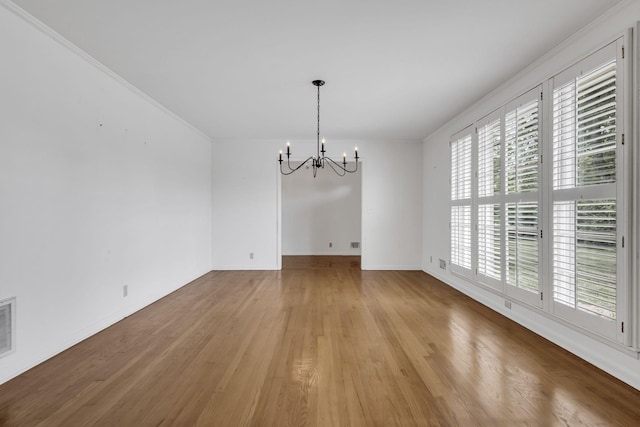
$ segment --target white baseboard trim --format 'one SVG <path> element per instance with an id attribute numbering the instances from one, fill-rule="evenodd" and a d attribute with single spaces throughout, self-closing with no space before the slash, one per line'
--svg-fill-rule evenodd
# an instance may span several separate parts
<path id="1" fill-rule="evenodd" d="M 123 319 L 139 311 L 192 282 L 209 273 L 205 272 L 186 282 L 176 287 L 154 294 L 150 294 L 142 298 L 136 305 L 128 304 L 123 304 L 120 308 L 89 324 L 76 330 L 62 339 L 59 345 L 44 355 L 36 355 L 23 361 L 17 371 L 12 372 L 0 375 L 0 385 L 18 376 L 70 348 L 117 323 Z M 20 355 L 16 352 L 15 357 Z"/>
<path id="2" fill-rule="evenodd" d="M 344 251 L 336 251 L 334 252 L 320 252 L 311 254 L 307 253 L 290 253 L 284 254 L 283 252 L 282 256 L 361 256 L 360 252 Z"/>
<path id="3" fill-rule="evenodd" d="M 511 311 L 503 306 L 504 298 L 466 282 L 462 279 L 454 276 L 448 277 L 436 271 L 422 270 L 430 275 L 495 311 L 590 363 L 640 391 L 640 361 L 637 356 L 635 357 L 583 334 L 536 311 L 526 306 L 513 302 Z"/>
<path id="4" fill-rule="evenodd" d="M 279 270 L 276 265 L 269 264 L 271 265 L 224 265 L 220 266 L 220 265 L 212 267 L 212 271 L 272 271 Z"/>
<path id="5" fill-rule="evenodd" d="M 376 271 L 374 270 L 385 271 L 389 270 L 408 271 L 422 271 L 422 267 L 418 266 L 408 265 L 362 265 L 361 268 L 363 270 L 369 270 Z"/>

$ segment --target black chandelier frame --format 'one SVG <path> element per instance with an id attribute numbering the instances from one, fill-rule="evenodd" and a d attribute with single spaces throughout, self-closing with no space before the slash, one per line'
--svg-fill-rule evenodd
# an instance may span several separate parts
<path id="1" fill-rule="evenodd" d="M 355 168 L 352 170 L 347 167 L 347 163 L 346 152 L 343 156 L 342 162 L 337 162 L 330 157 L 325 155 L 326 154 L 324 137 L 320 142 L 320 87 L 324 85 L 326 81 L 320 80 L 315 80 L 311 83 L 317 87 L 317 150 L 316 154 L 309 157 L 296 167 L 292 168 L 290 162 L 291 151 L 289 142 L 287 142 L 286 155 L 286 169 L 283 168 L 282 150 L 280 152 L 278 161 L 280 165 L 280 171 L 282 175 L 290 175 L 292 174 L 310 162 L 312 167 L 313 177 L 315 178 L 318 170 L 323 169 L 328 165 L 338 176 L 344 176 L 348 173 L 353 173 L 357 172 L 359 159 L 357 147 L 355 149 Z"/>

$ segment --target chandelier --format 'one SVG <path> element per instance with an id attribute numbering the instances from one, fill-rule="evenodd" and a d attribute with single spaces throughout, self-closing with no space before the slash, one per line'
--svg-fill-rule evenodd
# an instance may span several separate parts
<path id="1" fill-rule="evenodd" d="M 311 83 L 317 87 L 317 149 L 316 154 L 309 157 L 294 169 L 290 164 L 291 149 L 289 141 L 287 142 L 286 151 L 286 168 L 283 168 L 282 150 L 280 150 L 278 161 L 280 165 L 280 170 L 283 175 L 289 175 L 295 172 L 311 161 L 313 176 L 315 178 L 318 170 L 323 169 L 328 165 L 337 175 L 344 176 L 348 173 L 353 173 L 357 171 L 359 158 L 357 146 L 355 149 L 355 166 L 352 171 L 347 166 L 347 157 L 345 152 L 341 163 L 335 161 L 331 158 L 325 155 L 325 139 L 320 140 L 320 87 L 326 83 L 321 80 L 315 80 Z"/>

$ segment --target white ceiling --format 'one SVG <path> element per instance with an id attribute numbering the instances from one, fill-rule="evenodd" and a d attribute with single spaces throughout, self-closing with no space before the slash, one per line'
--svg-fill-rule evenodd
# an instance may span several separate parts
<path id="1" fill-rule="evenodd" d="M 17 4 L 171 110 L 213 138 L 288 139 L 315 139 L 316 89 L 310 82 L 316 78 L 328 81 L 321 91 L 321 130 L 326 139 L 420 140 L 458 113 L 601 14 L 620 0 L 327 0 L 315 2 L 304 0 L 108 0 L 13 0 Z"/>

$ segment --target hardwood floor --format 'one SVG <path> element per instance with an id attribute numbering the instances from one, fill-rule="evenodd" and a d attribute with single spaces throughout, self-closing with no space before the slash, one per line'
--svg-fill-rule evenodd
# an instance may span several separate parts
<path id="1" fill-rule="evenodd" d="M 289 260 L 291 269 L 280 271 L 243 271 L 213 272 L 0 387 L 0 425 L 49 426 L 78 426 L 93 425 L 126 426 L 193 425 L 216 426 L 264 425 L 275 426 L 335 425 L 372 426 L 413 425 L 429 426 L 606 425 L 635 426 L 640 425 L 640 393 L 565 351 L 468 298 L 422 272 L 361 271 L 348 260 Z M 300 268 L 306 261 L 315 267 Z"/>

